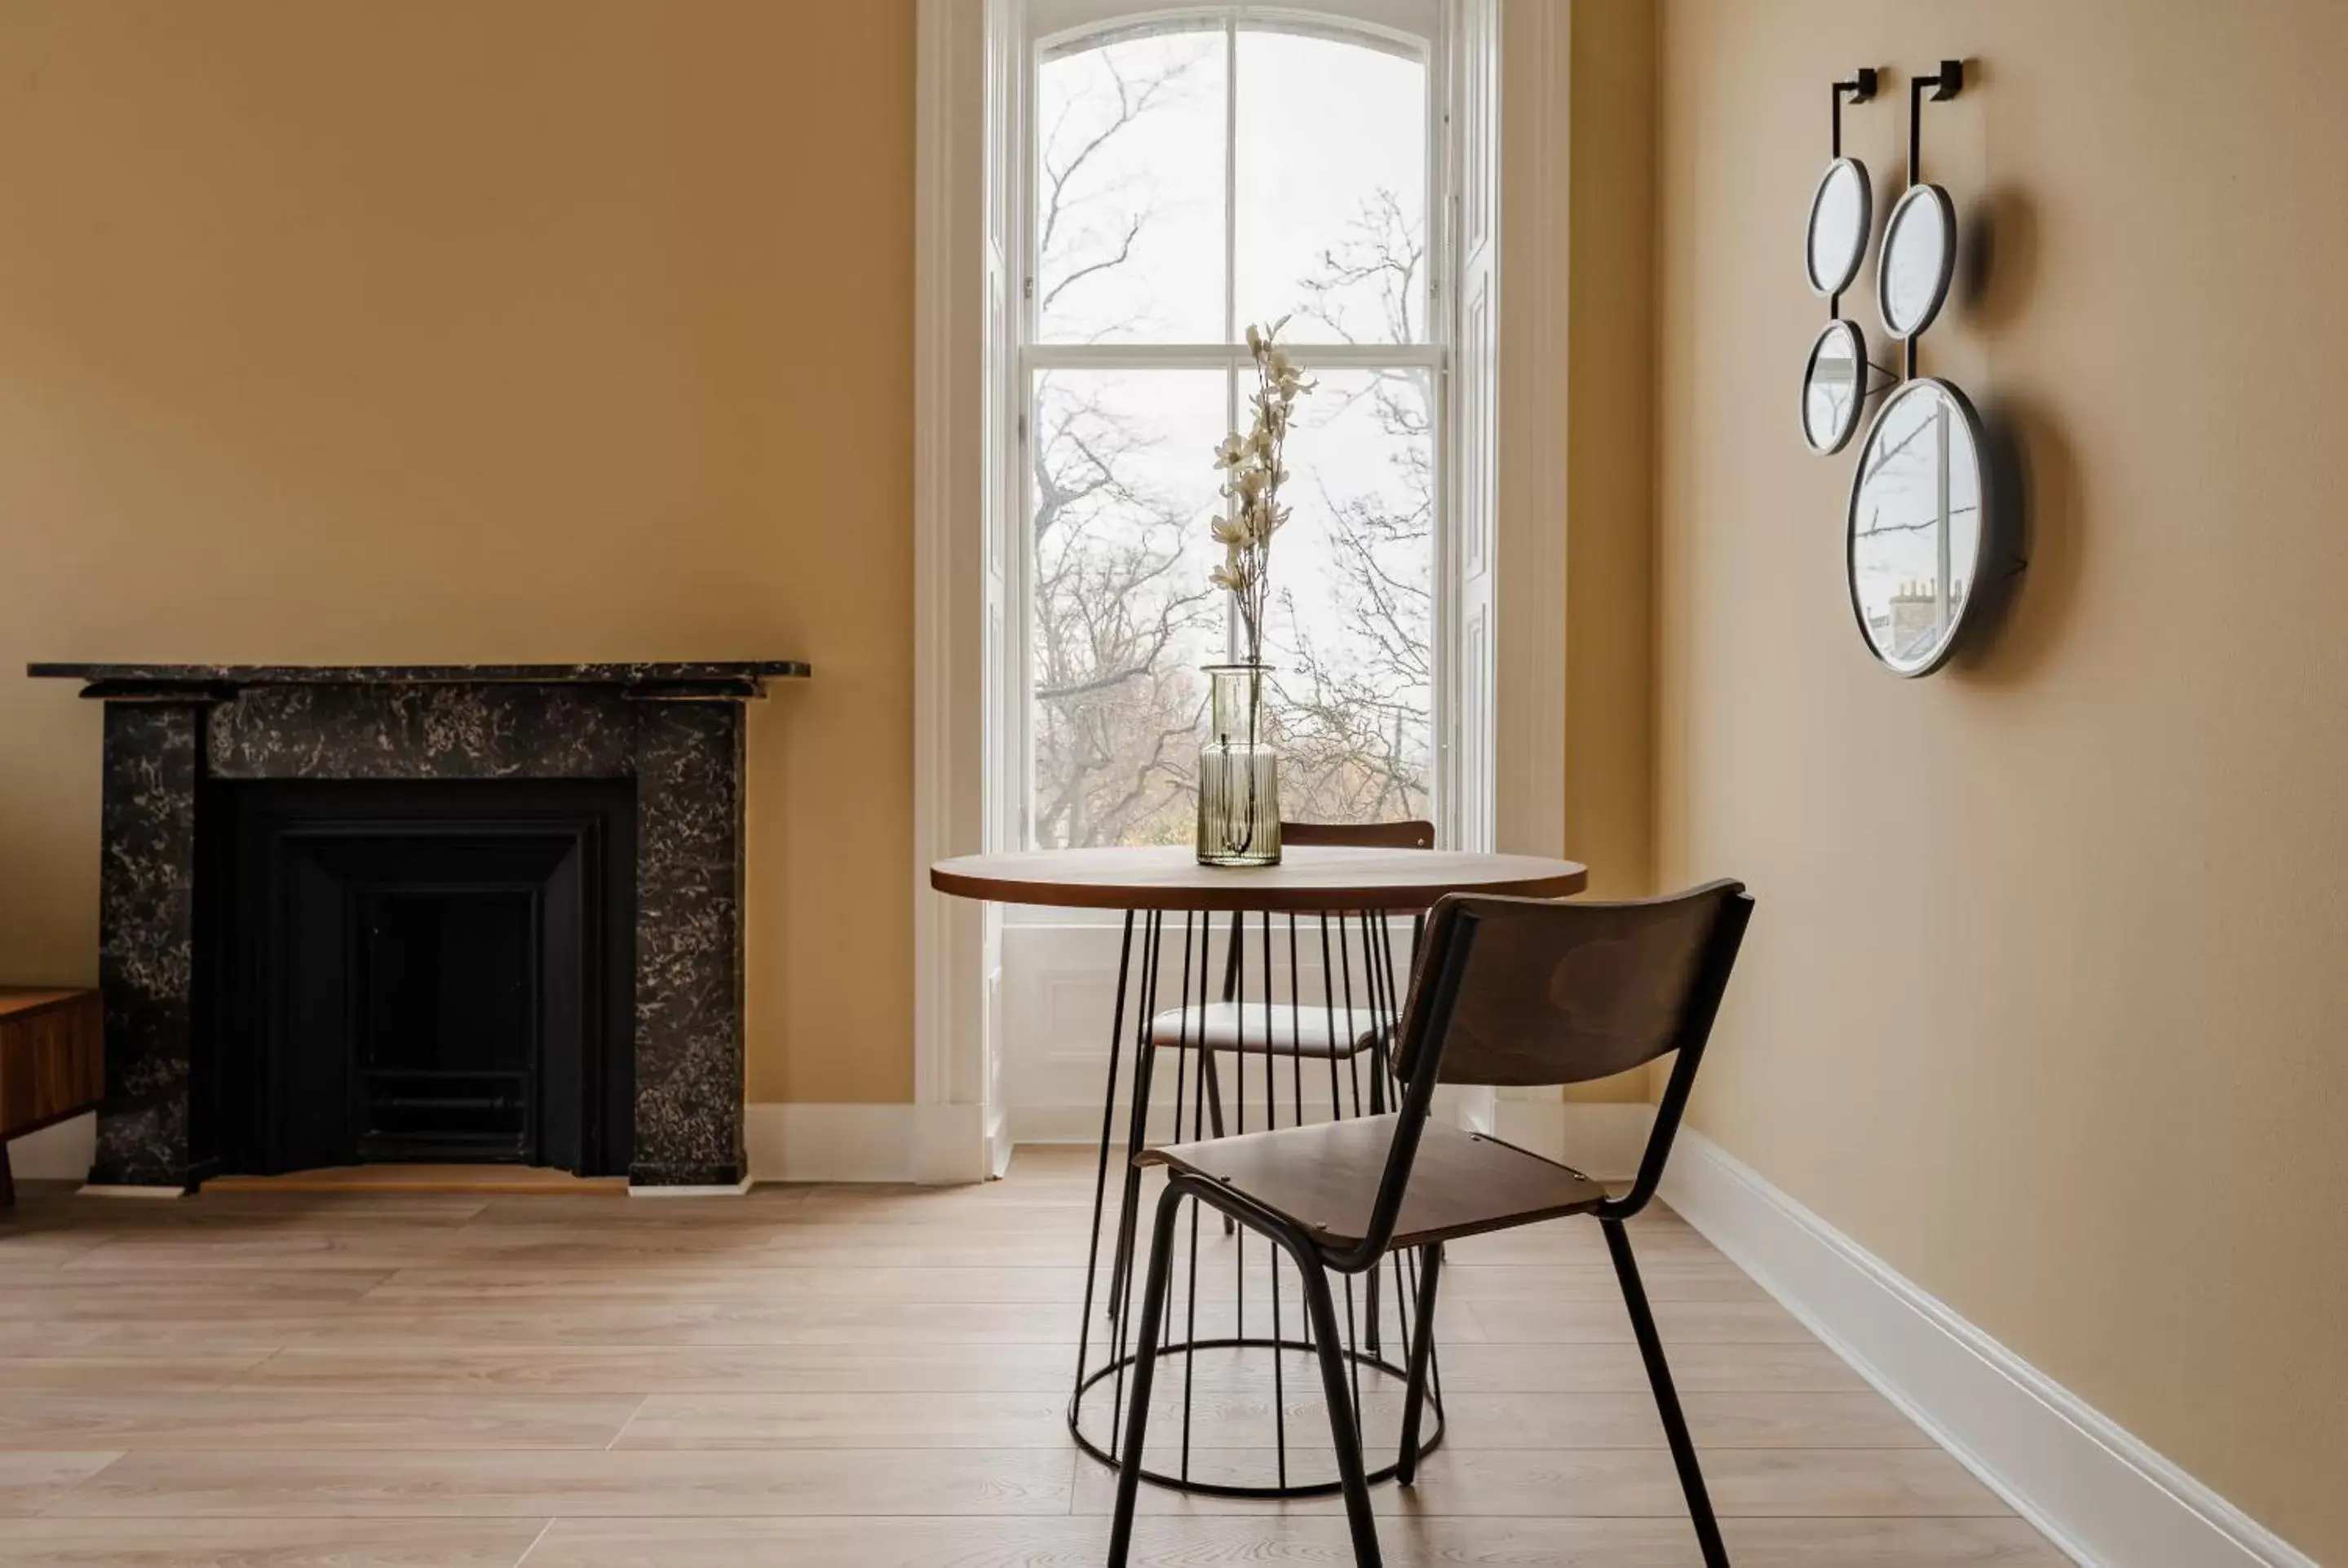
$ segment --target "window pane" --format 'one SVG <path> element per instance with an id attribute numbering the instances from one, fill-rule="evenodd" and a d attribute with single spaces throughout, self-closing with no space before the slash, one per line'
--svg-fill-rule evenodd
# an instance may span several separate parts
<path id="1" fill-rule="evenodd" d="M 1435 476 L 1429 380 L 1418 370 L 1332 372 L 1300 404 L 1284 454 L 1292 477 L 1282 494 L 1292 515 L 1273 545 L 1266 658 L 1278 671 L 1275 722 L 1282 735 L 1282 813 L 1292 820 L 1360 822 L 1429 815 L 1432 771 L 1432 606 Z"/>
<path id="2" fill-rule="evenodd" d="M 1220 29 L 1139 36 L 1044 60 L 1038 71 L 1035 232 L 1038 261 L 1036 329 L 1042 342 L 1220 342 L 1224 336 L 1225 36 Z"/>
<path id="3" fill-rule="evenodd" d="M 1218 495 L 1210 450 L 1225 430 L 1228 379 L 1222 371 L 1059 372 L 1039 374 L 1035 387 L 1032 589 L 1033 839 L 1037 846 L 1189 843 L 1192 833 L 1194 776 L 1205 687 L 1197 669 L 1222 655 L 1225 595 L 1210 587 L 1208 573 L 1220 556 L 1206 528 Z"/>
<path id="4" fill-rule="evenodd" d="M 1422 62 L 1362 45 L 1270 30 L 1241 30 L 1238 39 L 1236 300 L 1241 324 L 1293 315 L 1283 335 L 1294 342 L 1411 343 L 1426 340 L 1426 69 Z"/>

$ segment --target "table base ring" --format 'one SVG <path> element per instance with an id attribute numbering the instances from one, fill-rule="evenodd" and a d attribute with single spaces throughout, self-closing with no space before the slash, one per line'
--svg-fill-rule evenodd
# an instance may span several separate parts
<path id="1" fill-rule="evenodd" d="M 1205 1496 L 1272 1500 L 1334 1495 L 1343 1491 L 1340 1479 L 1281 1485 L 1244 1485 L 1185 1479 L 1144 1466 L 1138 1475 L 1143 1481 L 1168 1490 Z M 1081 1419 L 1085 1393 L 1135 1364 L 1138 1352 L 1128 1351 L 1088 1375 L 1077 1384 L 1068 1408 L 1066 1425 L 1082 1451 L 1113 1471 L 1122 1468 L 1120 1457 L 1095 1441 L 1084 1430 Z M 1313 1341 L 1250 1336 L 1175 1341 L 1161 1346 L 1157 1354 L 1160 1360 L 1212 1349 L 1263 1349 L 1319 1354 Z M 1407 1386 L 1407 1371 L 1371 1351 L 1349 1348 L 1341 1353 L 1359 1368 L 1393 1379 L 1397 1386 Z M 1422 1459 L 1442 1442 L 1445 1422 L 1439 1396 L 1430 1390 L 1426 1405 L 1427 1427 L 1418 1450 Z M 1373 1486 L 1395 1478 L 1397 1463 L 1391 1461 L 1365 1471 L 1365 1481 Z"/>

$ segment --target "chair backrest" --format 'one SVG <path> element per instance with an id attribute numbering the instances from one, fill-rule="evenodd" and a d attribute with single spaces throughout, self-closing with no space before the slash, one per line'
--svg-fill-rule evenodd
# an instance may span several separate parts
<path id="1" fill-rule="evenodd" d="M 1438 902 L 1429 926 L 1425 973 L 1466 921 L 1473 924 L 1472 944 L 1440 1040 L 1439 1081 L 1458 1084 L 1512 1086 L 1568 1084 L 1616 1075 L 1678 1049 L 1724 908 L 1744 894 L 1741 884 L 1723 880 L 1668 897 L 1625 903 L 1556 901 L 1506 897 L 1454 896 Z M 1395 1070 L 1406 1079 L 1428 1043 L 1427 994 L 1422 986 L 1410 999 Z"/>
<path id="2" fill-rule="evenodd" d="M 1673 1051 L 1678 1053 L 1632 1190 L 1599 1208 L 1602 1218 L 1624 1218 L 1644 1207 L 1657 1186 L 1754 905 L 1739 882 L 1719 881 L 1660 899 L 1612 904 L 1468 895 L 1447 895 L 1430 915 L 1397 1043 L 1394 1071 L 1405 1081 L 1397 1128 L 1361 1256 L 1374 1260 L 1389 1240 L 1437 1082 L 1514 1086 L 1570 1083 L 1625 1071 Z"/>
<path id="3" fill-rule="evenodd" d="M 1283 845 L 1432 849 L 1435 845 L 1435 827 L 1431 822 L 1411 819 L 1363 824 L 1323 824 L 1283 821 L 1280 827 Z"/>

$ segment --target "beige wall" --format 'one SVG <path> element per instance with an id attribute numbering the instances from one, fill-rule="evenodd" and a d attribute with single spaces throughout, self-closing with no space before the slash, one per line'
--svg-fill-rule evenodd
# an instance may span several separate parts
<path id="1" fill-rule="evenodd" d="M 910 1098 L 911 0 L 811 6 L 763 0 L 14 0 L 0 11 L 0 979 L 88 979 L 95 970 L 98 712 L 66 685 L 15 674 L 29 658 L 313 661 L 798 656 L 819 674 L 753 712 L 750 769 L 750 1092 L 756 1100 L 875 1101 Z"/>
<path id="2" fill-rule="evenodd" d="M 1653 892 L 1653 344 L 1655 14 L 1651 0 L 1576 0 L 1571 11 L 1568 416 L 1566 854 L 1591 866 L 1591 892 L 1602 897 L 1636 897 Z"/>
<path id="3" fill-rule="evenodd" d="M 1653 893 L 1653 345 L 1655 14 L 1651 0 L 1576 0 L 1570 10 L 1570 169 L 1568 278 L 1566 601 L 1565 855 L 1589 866 L 1591 895 L 1609 899 Z M 1648 1072 L 1642 1071 L 1565 1090 L 1568 1101 L 1635 1102 L 1649 1098 Z"/>
<path id="4" fill-rule="evenodd" d="M 1760 907 L 1694 1122 L 1962 1314 L 2322 1561 L 2348 1560 L 2348 643 L 2338 628 L 2348 579 L 2348 399 L 2337 366 L 2348 341 L 2348 190 L 2337 166 L 2348 140 L 2348 9 L 2329 0 L 1669 1 L 1661 46 L 1660 838 L 1663 878 L 1746 877 Z M 1927 114 L 1925 162 L 1985 247 L 1922 358 L 2020 426 L 2032 468 L 2035 553 L 2012 620 L 1986 649 L 1931 680 L 1905 683 L 1873 668 L 1849 620 L 1839 569 L 1840 517 L 1852 459 L 1811 457 L 1798 439 L 1794 388 L 1821 309 L 1800 282 L 1800 224 L 1826 150 L 1826 83 L 1864 63 L 1926 70 L 1943 54 L 1978 60 L 1978 85 Z M 1904 149 L 1905 85 L 1849 118 L 1850 149 L 1892 186 Z M 1864 294 L 1850 308 L 1880 342 Z"/>

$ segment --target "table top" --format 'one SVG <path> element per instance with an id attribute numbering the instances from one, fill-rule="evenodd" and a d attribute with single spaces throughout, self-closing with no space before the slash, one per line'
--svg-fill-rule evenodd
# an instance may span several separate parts
<path id="1" fill-rule="evenodd" d="M 1187 846 L 1060 849 L 960 856 L 938 862 L 931 869 L 932 886 L 951 896 L 1035 906 L 1130 909 L 1237 911 L 1416 910 L 1429 907 L 1446 893 L 1468 891 L 1555 897 L 1582 891 L 1587 869 L 1574 862 L 1529 856 L 1401 848 L 1302 845 L 1288 847 L 1276 866 L 1240 868 L 1201 866 Z"/>

